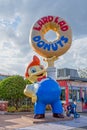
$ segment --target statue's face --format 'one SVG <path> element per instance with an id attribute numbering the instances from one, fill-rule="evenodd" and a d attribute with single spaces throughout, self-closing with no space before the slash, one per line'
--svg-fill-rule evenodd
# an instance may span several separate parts
<path id="1" fill-rule="evenodd" d="M 44 66 L 40 65 L 35 65 L 37 66 L 33 66 L 28 69 L 28 73 L 29 75 L 28 79 L 32 82 L 34 82 L 32 83 L 39 81 L 37 80 L 41 79 L 46 76 L 46 69 L 45 71 Z"/>

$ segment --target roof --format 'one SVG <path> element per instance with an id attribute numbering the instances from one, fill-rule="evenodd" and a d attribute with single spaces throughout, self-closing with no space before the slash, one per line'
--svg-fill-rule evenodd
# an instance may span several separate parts
<path id="1" fill-rule="evenodd" d="M 76 81 L 80 81 L 87 82 L 87 78 L 75 77 L 69 76 L 65 76 L 67 77 L 57 77 L 57 80 L 69 80 Z"/>

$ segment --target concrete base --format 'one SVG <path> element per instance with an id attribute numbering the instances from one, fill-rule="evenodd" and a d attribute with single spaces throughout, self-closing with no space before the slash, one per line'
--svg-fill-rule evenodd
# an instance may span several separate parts
<path id="1" fill-rule="evenodd" d="M 33 115 L 28 115 L 25 117 L 24 118 L 28 119 L 26 120 L 30 120 L 33 121 L 31 122 L 35 124 L 46 123 L 50 122 L 54 122 L 58 121 L 56 122 L 60 121 L 64 121 L 73 120 L 73 117 L 69 117 L 65 116 L 64 118 L 54 118 L 51 113 L 46 113 L 45 116 L 45 118 L 41 119 L 35 119 L 34 120 Z"/>
<path id="2" fill-rule="evenodd" d="M 35 126 L 33 125 L 38 124 L 36 125 L 41 124 L 54 122 L 64 121 L 73 120 L 73 119 L 71 116 L 70 118 L 68 117 L 62 118 L 64 119 L 56 118 L 52 117 L 52 113 L 46 113 L 45 116 L 47 116 L 43 119 L 34 119 L 33 116 L 35 115 L 31 114 L 25 114 L 23 113 L 19 114 L 21 113 L 17 114 L 19 113 L 15 114 L 16 113 L 11 114 L 7 113 L 9 114 L 5 114 L 1 116 L 0 114 L 0 130 L 11 130 L 15 129 L 19 130 L 19 128 L 29 127 L 30 126 Z"/>

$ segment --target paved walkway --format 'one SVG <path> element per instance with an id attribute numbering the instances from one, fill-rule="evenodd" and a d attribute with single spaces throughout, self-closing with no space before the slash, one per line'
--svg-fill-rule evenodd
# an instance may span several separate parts
<path id="1" fill-rule="evenodd" d="M 87 126 L 87 116 L 83 116 L 83 115 L 79 118 L 78 119 L 74 119 L 65 117 L 64 119 L 53 118 L 52 115 L 52 113 L 46 113 L 46 118 L 44 119 L 38 119 L 40 120 L 33 119 L 33 114 L 25 114 L 21 113 L 23 114 L 18 114 L 4 115 L 0 115 L 0 130 L 54 130 L 52 129 L 59 130 L 63 129 L 66 130 L 78 130 L 78 128 L 79 127 L 84 127 L 84 130 L 87 130 L 87 127 L 84 126 Z M 83 130 L 81 129 L 79 129 L 79 130 Z"/>
<path id="2" fill-rule="evenodd" d="M 15 130 L 87 130 L 87 117 L 85 116 L 81 116 L 80 118 L 71 120 L 72 121 L 61 121 L 48 123 L 38 124 L 33 126 L 17 129 Z"/>

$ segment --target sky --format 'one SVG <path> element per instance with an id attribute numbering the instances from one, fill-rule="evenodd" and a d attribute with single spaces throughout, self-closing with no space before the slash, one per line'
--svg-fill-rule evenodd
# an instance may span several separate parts
<path id="1" fill-rule="evenodd" d="M 42 17 L 50 15 L 54 16 L 58 16 L 62 18 L 71 26 L 72 32 L 72 44 L 69 50 L 63 55 L 62 54 L 56 62 L 55 60 L 55 67 L 59 69 L 62 68 L 66 68 L 77 69 L 81 68 L 82 69 L 86 67 L 87 67 L 87 0 L 0 0 L 0 73 L 3 74 L 7 74 L 14 75 L 16 74 L 20 75 L 24 75 L 27 64 L 31 62 L 33 55 L 38 55 L 41 60 L 41 64 L 46 65 L 43 60 L 43 57 L 42 57 L 36 53 L 30 45 L 29 41 L 30 31 L 32 27 L 33 24 Z"/>

